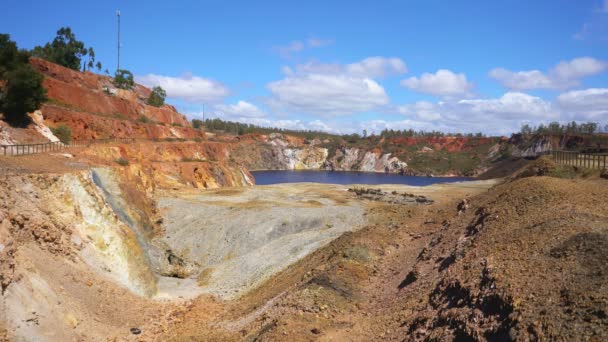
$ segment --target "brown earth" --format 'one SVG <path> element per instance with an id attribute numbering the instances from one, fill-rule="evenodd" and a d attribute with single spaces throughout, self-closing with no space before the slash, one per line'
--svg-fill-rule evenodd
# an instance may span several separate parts
<path id="1" fill-rule="evenodd" d="M 187 164 L 206 163 L 202 161 L 183 161 L 179 158 L 215 158 L 218 163 L 228 162 L 224 143 L 168 143 L 96 146 L 90 149 L 72 150 L 74 159 L 55 154 L 0 159 L 0 166 L 8 176 L 0 185 L 2 234 L 9 234 L 14 240 L 2 250 L 2 283 L 7 290 L 20 277 L 43 277 L 58 296 L 67 324 L 72 324 L 82 339 L 100 336 L 122 340 L 303 340 L 605 340 L 608 336 L 608 292 L 605 265 L 608 248 L 608 208 L 600 204 L 608 201 L 608 183 L 599 177 L 564 179 L 544 176 L 556 166 L 543 160 L 532 163 L 505 182 L 490 189 L 474 186 L 423 188 L 408 188 L 407 192 L 432 198 L 435 202 L 430 205 L 400 205 L 366 200 L 368 226 L 354 233 L 347 233 L 283 271 L 240 299 L 224 301 L 206 295 L 187 301 L 160 302 L 140 297 L 98 275 L 72 257 L 77 251 L 70 243 L 69 223 L 61 221 L 46 223 L 37 216 L 46 202 L 42 190 L 53 186 L 52 174 L 76 171 L 94 165 L 111 165 L 119 155 L 131 161 L 128 166 L 115 166 L 122 175 L 125 189 L 131 184 L 141 184 L 130 195 L 133 202 L 155 187 L 172 187 L 172 183 L 163 181 L 147 169 L 162 169 L 160 173 L 181 172 Z M 25 264 L 31 269 L 45 270 L 36 276 L 12 270 Z M 382 190 L 390 194 L 403 188 L 384 186 Z M 30 324 L 47 311 L 39 309 L 32 316 Z M 153 204 L 142 202 L 134 206 L 144 209 Z M 130 328 L 137 328 L 142 334 L 134 335 Z M 184 171 L 184 185 L 191 181 Z"/>
<path id="2" fill-rule="evenodd" d="M 72 130 L 72 138 L 76 140 L 116 137 L 142 138 L 149 139 L 177 138 L 192 139 L 197 138 L 202 139 L 206 137 L 202 131 L 191 128 L 189 122 L 185 116 L 177 112 L 174 107 L 166 104 L 159 108 L 145 104 L 151 90 L 137 84 L 131 91 L 114 88 L 110 77 L 87 72 L 78 72 L 38 58 L 32 58 L 30 63 L 45 76 L 43 85 L 47 91 L 49 101 L 41 107 L 46 124 L 51 127 L 55 127 L 62 123 L 66 125 Z M 113 90 L 106 92 L 104 88 Z"/>

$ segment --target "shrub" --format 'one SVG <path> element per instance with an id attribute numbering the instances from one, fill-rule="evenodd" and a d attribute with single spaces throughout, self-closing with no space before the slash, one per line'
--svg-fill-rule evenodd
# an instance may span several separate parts
<path id="1" fill-rule="evenodd" d="M 147 100 L 147 104 L 152 106 L 159 107 L 163 106 L 166 96 L 166 91 L 162 88 L 159 86 L 155 86 L 152 90 L 150 97 Z"/>
<path id="2" fill-rule="evenodd" d="M 203 121 L 198 119 L 193 119 L 192 122 L 192 127 L 196 129 L 199 129 L 203 127 Z"/>
<path id="3" fill-rule="evenodd" d="M 139 122 L 145 123 L 149 123 L 152 121 L 149 118 L 143 115 L 140 115 L 138 119 L 136 120 Z"/>
<path id="4" fill-rule="evenodd" d="M 0 80 L 4 80 L 0 84 L 0 110 L 4 115 L 5 120 L 12 125 L 29 125 L 30 119 L 27 113 L 37 110 L 46 99 L 46 92 L 42 85 L 43 76 L 32 67 L 29 63 L 29 55 L 26 51 L 18 51 L 16 43 L 10 40 L 10 36 L 6 34 L 0 34 Z"/>
<path id="5" fill-rule="evenodd" d="M 113 82 L 115 86 L 121 89 L 124 89 L 129 90 L 133 88 L 134 84 L 133 74 L 130 71 L 122 69 L 118 69 L 116 73 Z"/>
<path id="6" fill-rule="evenodd" d="M 116 158 L 115 162 L 120 165 L 122 166 L 126 166 L 129 165 L 129 161 L 126 159 L 122 157 L 121 157 L 117 159 Z"/>
<path id="7" fill-rule="evenodd" d="M 69 144 L 71 140 L 71 131 L 69 127 L 63 124 L 53 128 L 51 128 L 51 130 L 56 137 L 63 143 L 65 144 Z"/>

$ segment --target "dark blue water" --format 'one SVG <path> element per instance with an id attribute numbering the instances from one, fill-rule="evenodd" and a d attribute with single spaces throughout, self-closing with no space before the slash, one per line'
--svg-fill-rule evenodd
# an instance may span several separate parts
<path id="1" fill-rule="evenodd" d="M 442 183 L 466 181 L 472 180 L 471 178 L 463 177 L 431 177 L 409 176 L 394 174 L 363 172 L 330 171 L 290 170 L 282 170 L 278 171 L 252 171 L 251 173 L 255 178 L 256 184 L 261 185 L 265 185 L 283 183 L 290 183 L 309 182 L 335 184 L 402 184 L 416 186 L 424 186 L 438 183 Z"/>

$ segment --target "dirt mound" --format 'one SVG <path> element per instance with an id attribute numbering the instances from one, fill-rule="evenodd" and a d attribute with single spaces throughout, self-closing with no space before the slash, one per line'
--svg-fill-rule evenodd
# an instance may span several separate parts
<path id="1" fill-rule="evenodd" d="M 484 180 L 487 179 L 491 179 L 502 178 L 510 176 L 516 172 L 520 171 L 523 168 L 528 165 L 531 161 L 527 159 L 523 158 L 509 158 L 504 160 L 498 161 L 492 164 L 489 169 L 475 178 Z"/>
<path id="2" fill-rule="evenodd" d="M 536 159 L 526 165 L 526 166 L 515 172 L 514 171 L 513 175 L 509 178 L 514 179 L 537 176 L 547 176 L 553 174 L 558 167 L 558 165 L 551 158 L 547 157 L 542 157 L 537 159 Z"/>
<path id="3" fill-rule="evenodd" d="M 500 186 L 492 193 L 474 200 L 473 215 L 466 215 L 452 223 L 446 223 L 443 231 L 426 249 L 414 268 L 438 270 L 438 282 L 429 293 L 428 304 L 418 307 L 419 312 L 404 322 L 410 340 L 426 339 L 519 340 L 551 339 L 606 338 L 608 288 L 605 284 L 608 276 L 604 269 L 608 228 L 608 209 L 597 204 L 608 200 L 608 189 L 600 186 L 594 181 L 569 181 L 545 177 L 524 178 Z M 542 173 L 542 166 L 551 166 L 545 163 L 538 165 Z"/>
<path id="4" fill-rule="evenodd" d="M 571 180 L 539 176 L 513 179 L 468 200 L 469 207 L 457 211 L 457 201 L 443 205 L 422 206 L 404 210 L 394 206 L 380 207 L 370 213 L 378 212 L 386 224 L 370 227 L 336 242 L 332 247 L 337 249 L 302 278 L 302 284 L 288 292 L 261 318 L 247 328 L 247 336 L 265 340 L 296 339 L 375 340 L 423 341 L 448 340 L 463 341 L 486 340 L 606 340 L 608 324 L 608 273 L 604 270 L 608 235 L 608 208 L 600 204 L 608 201 L 608 189 L 601 180 Z M 535 165 L 541 170 L 552 165 L 541 161 Z M 362 257 L 352 258 L 348 251 L 356 249 Z"/>

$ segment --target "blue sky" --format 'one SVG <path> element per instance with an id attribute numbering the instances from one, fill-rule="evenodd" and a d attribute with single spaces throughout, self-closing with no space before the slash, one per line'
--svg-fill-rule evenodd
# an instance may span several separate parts
<path id="1" fill-rule="evenodd" d="M 575 120 L 608 123 L 608 0 L 496 1 L 450 1 L 428 0 L 404 1 L 131 1 L 50 1 L 4 0 L 0 32 L 9 33 L 21 48 L 29 48 L 50 41 L 59 27 L 70 26 L 80 40 L 95 48 L 98 59 L 112 72 L 116 67 L 116 8 L 122 13 L 121 67 L 132 71 L 139 82 L 151 86 L 159 84 L 168 91 L 169 101 L 190 117 L 200 117 L 203 107 L 208 116 L 290 128 L 316 129 L 338 132 L 378 131 L 384 128 L 398 128 L 507 134 L 528 123 Z"/>

